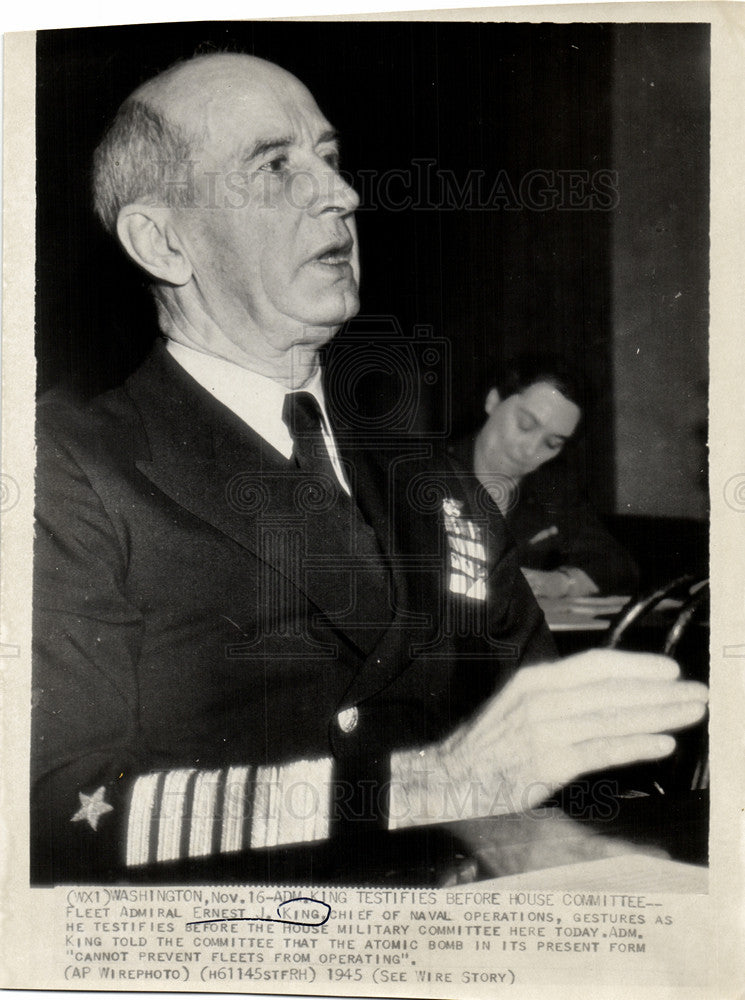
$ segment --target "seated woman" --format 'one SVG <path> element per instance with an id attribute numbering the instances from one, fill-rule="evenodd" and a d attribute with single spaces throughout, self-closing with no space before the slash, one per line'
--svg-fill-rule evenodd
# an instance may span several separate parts
<path id="1" fill-rule="evenodd" d="M 637 566 L 621 546 L 608 533 L 563 468 L 550 466 L 576 431 L 582 416 L 580 388 L 570 375 L 551 362 L 526 362 L 505 368 L 504 377 L 488 391 L 484 405 L 488 418 L 477 434 L 452 446 L 451 451 L 465 467 L 473 470 L 500 509 L 517 542 L 521 568 L 536 596 L 557 597 L 632 593 L 638 581 Z"/>

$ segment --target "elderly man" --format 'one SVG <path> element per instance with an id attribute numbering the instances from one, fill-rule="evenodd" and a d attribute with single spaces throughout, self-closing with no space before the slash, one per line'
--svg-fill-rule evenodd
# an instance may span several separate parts
<path id="1" fill-rule="evenodd" d="M 564 783 L 589 770 L 667 755 L 675 744 L 668 732 L 701 719 L 707 694 L 702 686 L 678 681 L 676 664 L 662 658 L 603 653 L 551 663 L 552 645 L 497 514 L 481 508 L 470 481 L 420 447 L 361 440 L 339 445 L 326 411 L 317 351 L 358 308 L 357 197 L 339 173 L 336 135 L 303 85 L 276 65 L 239 54 L 218 54 L 186 61 L 143 85 L 126 101 L 96 154 L 95 187 L 97 213 L 151 280 L 164 340 L 125 385 L 85 405 L 51 395 L 42 403 L 38 420 L 38 520 L 34 620 L 36 646 L 32 814 L 34 880 L 277 878 L 366 880 L 365 840 L 370 829 L 389 830 L 528 810 Z"/>

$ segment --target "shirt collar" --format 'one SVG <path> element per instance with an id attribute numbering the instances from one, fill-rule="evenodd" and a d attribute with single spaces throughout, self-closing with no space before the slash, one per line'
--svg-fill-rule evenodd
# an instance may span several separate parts
<path id="1" fill-rule="evenodd" d="M 282 419 L 284 399 L 288 389 L 269 377 L 249 370 L 224 359 L 200 351 L 169 339 L 167 349 L 176 362 L 200 385 L 242 420 L 288 460 L 292 456 L 293 442 L 288 430 Z M 325 424 L 326 434 L 331 432 L 326 408 L 320 366 L 303 389 L 313 395 L 319 403 Z"/>

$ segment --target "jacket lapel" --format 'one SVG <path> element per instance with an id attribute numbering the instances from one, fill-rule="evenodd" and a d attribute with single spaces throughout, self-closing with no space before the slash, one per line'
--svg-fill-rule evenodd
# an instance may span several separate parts
<path id="1" fill-rule="evenodd" d="M 348 501 L 326 482 L 313 483 L 249 427 L 203 389 L 159 346 L 140 370 L 127 382 L 127 390 L 141 416 L 148 444 L 136 466 L 167 497 L 250 552 L 301 590 L 318 610 L 320 623 L 325 619 L 366 654 L 374 645 L 384 628 L 377 606 L 369 623 L 360 622 L 354 594 L 355 575 L 350 556 L 352 548 Z M 350 606 L 357 610 L 347 628 Z"/>
<path id="2" fill-rule="evenodd" d="M 430 444 L 398 440 L 389 444 L 378 442 L 370 447 L 347 441 L 342 451 L 352 470 L 353 486 L 360 509 L 377 534 L 393 579 L 393 619 L 350 684 L 343 698 L 342 707 L 348 707 L 374 695 L 411 665 L 412 654 L 420 647 L 432 641 L 441 625 L 443 543 L 439 507 L 423 501 L 416 495 L 418 470 L 431 468 L 432 448 Z"/>

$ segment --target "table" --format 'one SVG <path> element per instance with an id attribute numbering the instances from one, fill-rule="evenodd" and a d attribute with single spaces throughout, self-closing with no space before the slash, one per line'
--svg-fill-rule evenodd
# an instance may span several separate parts
<path id="1" fill-rule="evenodd" d="M 633 885 L 643 882 L 650 870 L 678 882 L 688 876 L 688 887 L 663 891 L 706 891 L 706 864 L 708 856 L 708 792 L 702 791 L 612 799 L 608 788 L 597 789 L 591 779 L 581 787 L 576 784 L 561 808 L 555 801 L 525 813 L 517 813 L 386 833 L 370 831 L 355 844 L 355 852 L 366 856 L 366 878 L 359 884 L 400 886 L 465 884 L 499 878 L 527 878 L 533 885 L 543 885 L 549 871 L 570 868 L 578 879 L 583 877 L 581 866 L 591 865 L 600 880 L 617 867 L 619 880 L 630 889 L 633 881 L 623 882 L 626 876 L 634 875 Z M 653 884 L 644 887 L 651 892 Z"/>
<path id="2" fill-rule="evenodd" d="M 708 868 L 644 854 L 628 854 L 609 858 L 575 863 L 482 881 L 478 884 L 480 889 L 501 888 L 508 884 L 510 889 L 583 890 L 600 892 L 706 894 L 710 885 Z"/>

